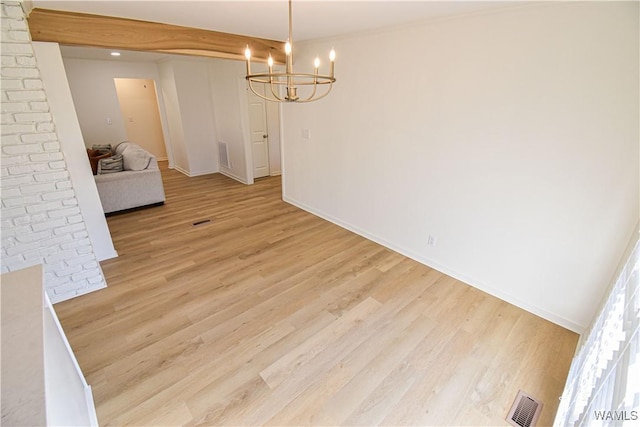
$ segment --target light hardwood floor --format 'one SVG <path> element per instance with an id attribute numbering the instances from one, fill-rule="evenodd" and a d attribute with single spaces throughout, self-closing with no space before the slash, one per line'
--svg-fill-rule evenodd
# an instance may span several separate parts
<path id="1" fill-rule="evenodd" d="M 109 288 L 55 305 L 56 310 L 94 394 L 100 425 L 507 425 L 504 418 L 519 388 L 545 402 L 539 425 L 551 425 L 578 337 L 577 335 L 281 201 L 279 177 L 267 178 L 247 187 L 219 174 L 190 178 L 163 167 L 167 205 L 108 218 L 108 222 L 119 257 L 102 263 Z M 208 218 L 212 222 L 194 227 L 191 223 Z"/>

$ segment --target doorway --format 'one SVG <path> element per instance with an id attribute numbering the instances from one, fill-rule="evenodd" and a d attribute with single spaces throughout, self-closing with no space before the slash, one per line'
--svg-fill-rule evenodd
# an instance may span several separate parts
<path id="1" fill-rule="evenodd" d="M 125 126 L 128 140 L 137 144 L 155 156 L 159 160 L 167 160 L 167 154 L 160 116 L 155 81 L 151 79 L 114 78 L 116 90 L 121 112 Z"/>

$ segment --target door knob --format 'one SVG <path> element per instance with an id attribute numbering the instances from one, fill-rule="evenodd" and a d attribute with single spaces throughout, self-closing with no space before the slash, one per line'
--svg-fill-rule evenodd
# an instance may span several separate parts
<path id="1" fill-rule="evenodd" d="M 265 134 L 264 133 L 263 138 L 267 138 L 268 136 L 269 135 Z"/>

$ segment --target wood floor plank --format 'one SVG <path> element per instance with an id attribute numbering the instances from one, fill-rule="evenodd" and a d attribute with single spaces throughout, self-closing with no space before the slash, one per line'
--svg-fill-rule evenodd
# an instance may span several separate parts
<path id="1" fill-rule="evenodd" d="M 261 370 L 260 375 L 270 387 L 273 389 L 291 378 L 293 373 L 297 370 L 302 369 L 308 369 L 306 365 L 324 349 L 326 344 L 334 344 L 355 326 L 363 322 L 363 319 L 367 317 L 382 305 L 373 298 L 368 298 L 338 319 L 329 326 L 309 340 L 292 350 L 262 371 Z"/>
<path id="2" fill-rule="evenodd" d="M 407 404 L 405 397 L 411 388 L 419 384 L 427 372 L 437 372 L 438 366 L 434 366 L 434 359 L 451 340 L 451 329 L 439 327 L 427 330 L 425 337 L 411 350 L 407 356 L 399 362 L 387 376 L 381 375 L 382 379 L 378 386 L 371 391 L 365 400 L 354 408 L 344 424 L 349 425 L 386 425 L 383 420 L 403 405 Z M 448 365 L 446 354 L 443 358 L 443 364 Z"/>
<path id="3" fill-rule="evenodd" d="M 231 370 L 226 374 L 197 392 L 188 400 L 188 404 L 195 416 L 199 418 L 199 422 L 206 420 L 214 424 L 229 424 L 231 420 L 244 418 L 253 405 L 237 405 L 238 396 L 246 396 L 246 384 L 253 383 L 259 383 L 260 387 L 265 386 L 271 394 L 271 390 L 259 375 L 260 371 L 288 352 L 289 348 L 295 347 L 314 336 L 335 321 L 335 317 L 327 312 L 323 311 L 298 325 L 294 331 L 281 340 L 265 348 L 261 352 L 246 359 L 239 359 L 235 356 L 229 360 L 229 364 L 234 360 L 244 362 L 244 369 L 238 370 Z M 222 411 L 217 413 L 211 410 L 211 400 L 221 403 Z M 254 395 L 254 401 L 261 401 L 265 399 L 267 393 L 263 396 Z"/>
<path id="4" fill-rule="evenodd" d="M 337 365 L 328 373 L 323 381 L 317 382 L 315 387 L 308 389 L 296 400 L 295 405 L 291 404 L 268 422 L 272 425 L 301 425 L 314 424 L 317 416 L 323 413 L 325 419 L 329 417 L 337 424 L 343 424 L 353 408 L 358 406 L 390 371 L 416 346 L 434 324 L 432 320 L 422 316 L 420 312 L 422 308 L 419 304 L 414 304 L 413 310 L 407 310 L 401 314 L 391 328 L 381 331 L 349 354 Z"/>
<path id="5" fill-rule="evenodd" d="M 93 391 L 100 425 L 505 425 L 504 416 L 520 388 L 546 403 L 539 425 L 551 424 L 577 340 L 577 335 L 390 250 L 283 202 L 279 177 L 264 178 L 249 187 L 218 174 L 188 178 L 160 163 L 167 198 L 166 205 L 108 217 L 108 223 L 119 257 L 101 263 L 109 287 L 56 305 L 58 315 Z M 193 222 L 206 219 L 211 221 L 194 227 Z"/>

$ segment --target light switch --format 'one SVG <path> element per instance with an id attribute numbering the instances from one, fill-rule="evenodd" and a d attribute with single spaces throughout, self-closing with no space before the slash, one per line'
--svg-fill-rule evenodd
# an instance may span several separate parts
<path id="1" fill-rule="evenodd" d="M 112 119 L 110 118 L 106 118 L 106 124 L 108 125 L 112 125 Z"/>
<path id="2" fill-rule="evenodd" d="M 308 129 L 302 129 L 302 138 L 305 139 L 310 140 L 311 136 L 310 135 L 310 130 Z"/>

